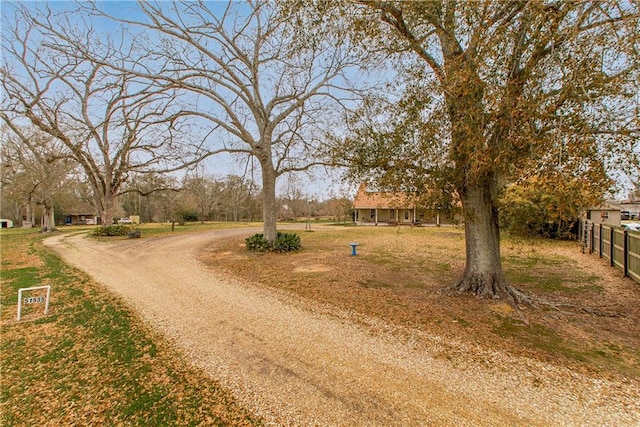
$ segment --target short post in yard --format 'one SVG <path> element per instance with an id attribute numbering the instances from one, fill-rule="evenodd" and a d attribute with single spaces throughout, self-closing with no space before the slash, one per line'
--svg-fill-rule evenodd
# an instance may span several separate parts
<path id="1" fill-rule="evenodd" d="M 310 213 L 310 205 L 312 201 L 313 200 L 307 200 L 308 210 L 308 217 L 306 226 L 305 231 L 311 231 Z"/>
<path id="2" fill-rule="evenodd" d="M 357 255 L 357 251 L 356 249 L 359 244 L 360 243 L 350 243 L 350 245 L 352 249 L 351 256 L 355 256 Z"/>

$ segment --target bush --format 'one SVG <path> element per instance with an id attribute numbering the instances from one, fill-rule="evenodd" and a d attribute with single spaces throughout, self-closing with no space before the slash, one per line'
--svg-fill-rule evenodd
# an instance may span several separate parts
<path id="1" fill-rule="evenodd" d="M 278 232 L 277 235 L 273 250 L 280 252 L 290 252 L 299 250 L 301 246 L 301 241 L 300 236 L 294 233 L 282 233 Z"/>
<path id="2" fill-rule="evenodd" d="M 580 221 L 577 217 L 578 207 L 572 206 L 568 196 L 563 198 L 555 194 L 550 194 L 542 189 L 532 185 L 528 187 L 514 185 L 507 188 L 499 203 L 500 215 L 500 227 L 509 231 L 512 235 L 526 237 L 539 237 L 559 239 L 575 239 L 577 234 L 576 224 Z"/>
<path id="3" fill-rule="evenodd" d="M 257 251 L 264 252 L 269 249 L 269 245 L 266 239 L 263 234 L 259 233 L 245 239 L 246 246 L 249 251 Z"/>
<path id="4" fill-rule="evenodd" d="M 185 210 L 178 212 L 178 214 L 182 219 L 185 222 L 195 222 L 199 220 L 199 217 L 197 212 L 192 210 Z"/>
<path id="5" fill-rule="evenodd" d="M 300 236 L 294 233 L 286 233 L 278 232 L 275 243 L 270 245 L 262 233 L 256 234 L 245 239 L 245 242 L 248 250 L 253 251 L 265 252 L 267 251 L 286 252 L 290 252 L 299 250 L 301 246 L 301 241 Z"/>
<path id="6" fill-rule="evenodd" d="M 93 236 L 124 236 L 128 234 L 131 230 L 131 228 L 127 226 L 121 225 L 112 225 L 110 226 L 104 226 L 96 228 L 93 232 Z"/>

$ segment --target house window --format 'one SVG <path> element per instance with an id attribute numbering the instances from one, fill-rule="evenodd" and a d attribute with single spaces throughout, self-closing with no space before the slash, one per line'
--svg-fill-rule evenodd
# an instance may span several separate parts
<path id="1" fill-rule="evenodd" d="M 407 210 L 405 210 L 405 215 L 404 219 L 407 220 L 409 220 L 409 211 Z"/>
<path id="2" fill-rule="evenodd" d="M 605 220 L 609 219 L 609 213 L 608 211 L 605 211 L 601 212 L 601 217 L 604 221 Z"/>
<path id="3" fill-rule="evenodd" d="M 371 209 L 370 212 L 370 217 L 371 219 L 375 219 L 375 209 Z"/>

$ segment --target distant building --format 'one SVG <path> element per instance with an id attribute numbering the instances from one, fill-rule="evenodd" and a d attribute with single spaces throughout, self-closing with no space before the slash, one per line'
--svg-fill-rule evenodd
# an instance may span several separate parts
<path id="1" fill-rule="evenodd" d="M 0 228 L 12 228 L 14 227 L 14 223 L 12 220 L 8 219 L 0 219 Z"/>
<path id="2" fill-rule="evenodd" d="M 621 211 L 621 220 L 636 220 L 640 219 L 640 201 L 623 201 L 618 204 Z"/>
<path id="3" fill-rule="evenodd" d="M 64 225 L 95 225 L 100 224 L 100 218 L 96 215 L 92 213 L 86 212 L 76 212 L 74 213 L 69 213 L 65 214 L 64 219 Z"/>
<path id="4" fill-rule="evenodd" d="M 354 200 L 354 222 L 357 224 L 373 224 L 377 225 L 381 223 L 393 225 L 419 225 L 429 223 L 439 225 L 442 221 L 448 223 L 454 222 L 452 218 L 446 216 L 439 209 L 422 206 L 408 193 L 397 192 L 373 191 L 368 189 L 366 184 L 361 184 Z"/>
<path id="5" fill-rule="evenodd" d="M 585 214 L 587 220 L 596 224 L 606 224 L 616 226 L 621 226 L 621 220 L 622 218 L 620 206 L 611 202 L 605 202 L 602 206 L 588 208 Z"/>

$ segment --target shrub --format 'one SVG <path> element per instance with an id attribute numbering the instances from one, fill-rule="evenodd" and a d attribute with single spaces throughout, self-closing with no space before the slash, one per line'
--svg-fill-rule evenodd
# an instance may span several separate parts
<path id="1" fill-rule="evenodd" d="M 141 238 L 141 232 L 138 230 L 132 230 L 134 231 L 129 231 L 127 235 L 129 236 L 127 237 L 131 239 L 134 238 Z"/>
<path id="2" fill-rule="evenodd" d="M 264 252 L 269 251 L 286 252 L 290 252 L 299 250 L 301 246 L 301 241 L 300 236 L 294 233 L 286 233 L 278 232 L 275 243 L 271 246 L 262 233 L 256 234 L 245 239 L 245 242 L 248 250 Z"/>
<path id="3" fill-rule="evenodd" d="M 301 241 L 300 236 L 294 233 L 284 233 L 278 232 L 276 240 L 274 246 L 273 250 L 280 252 L 290 252 L 299 250 L 301 246 Z"/>
<path id="4" fill-rule="evenodd" d="M 104 226 L 96 228 L 93 232 L 93 236 L 125 236 L 131 231 L 130 227 L 122 225 L 112 225 L 110 226 Z"/>
<path id="5" fill-rule="evenodd" d="M 246 246 L 249 251 L 257 251 L 264 252 L 268 250 L 269 246 L 268 242 L 262 233 L 258 233 L 245 239 Z"/>
<path id="6" fill-rule="evenodd" d="M 182 217 L 185 222 L 195 222 L 199 220 L 198 212 L 190 210 L 186 210 L 179 213 Z"/>

